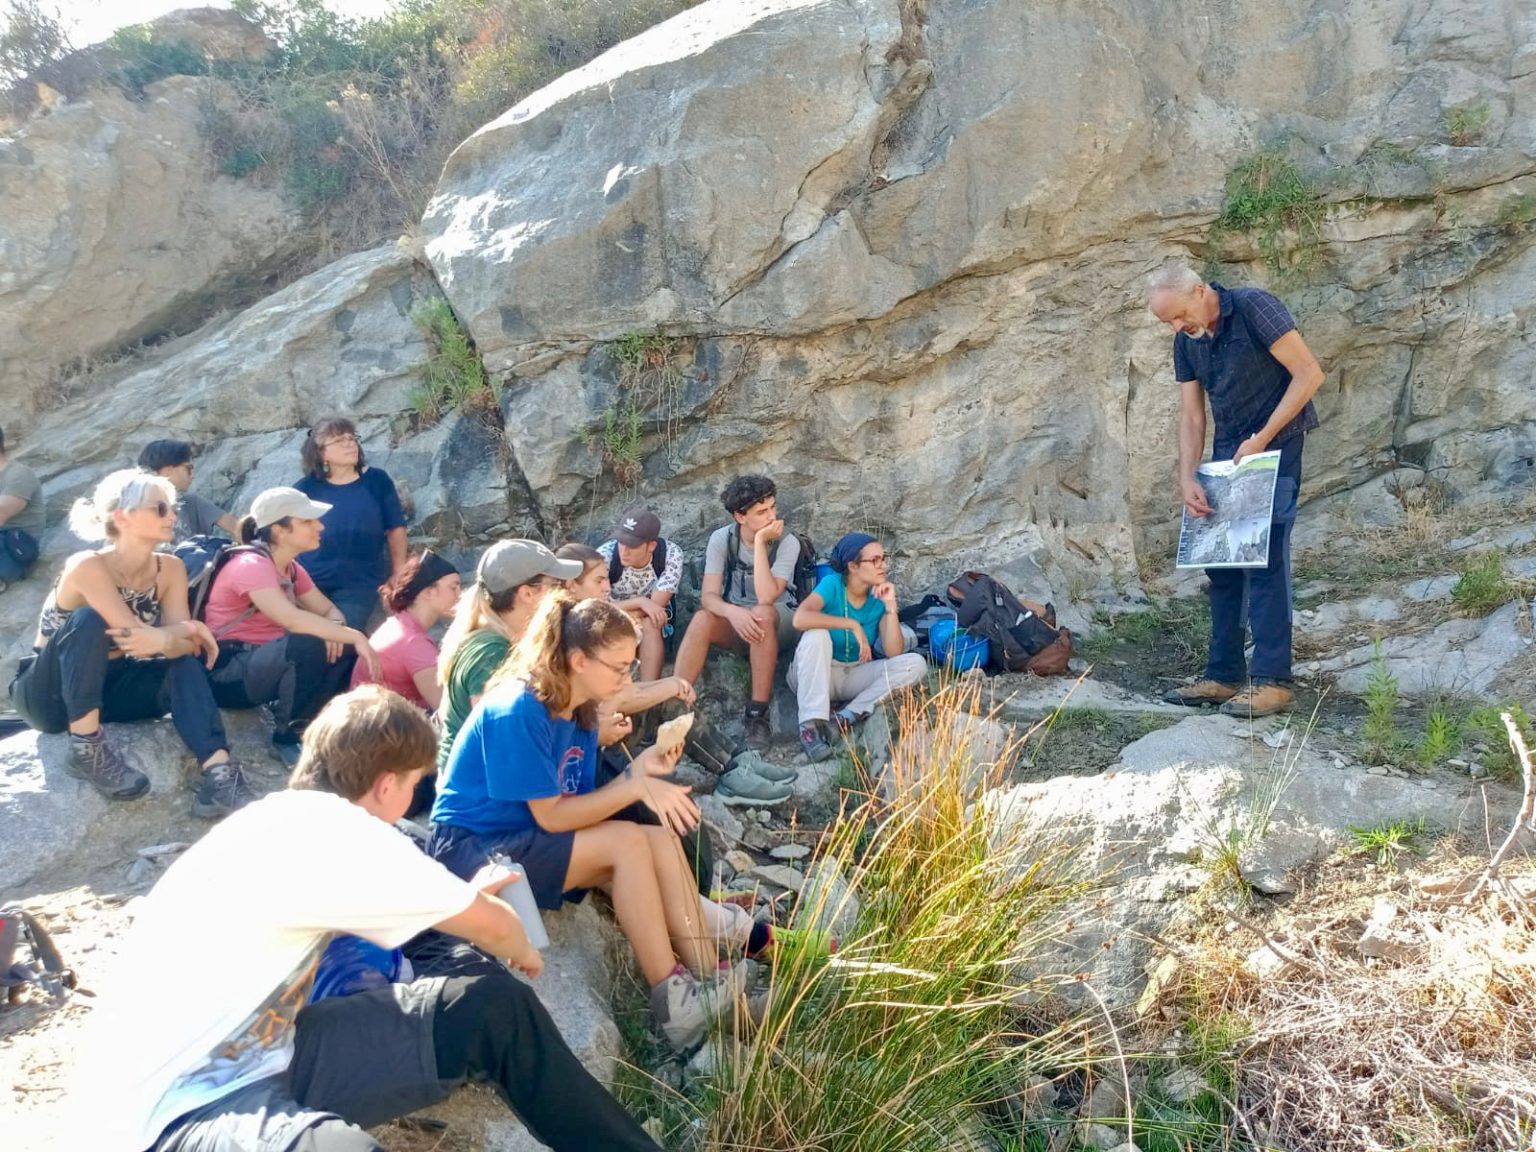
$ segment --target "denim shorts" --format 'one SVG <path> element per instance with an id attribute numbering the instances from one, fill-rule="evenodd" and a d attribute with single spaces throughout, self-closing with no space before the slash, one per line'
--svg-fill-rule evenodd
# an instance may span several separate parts
<path id="1" fill-rule="evenodd" d="M 511 861 L 522 865 L 539 908 L 556 911 L 565 903 L 578 903 L 586 897 L 587 889 L 564 889 L 564 883 L 569 867 L 575 831 L 551 833 L 537 827 L 502 833 L 478 833 L 450 824 L 433 824 L 427 852 L 460 878 L 468 880 L 496 853 L 505 854 Z"/>

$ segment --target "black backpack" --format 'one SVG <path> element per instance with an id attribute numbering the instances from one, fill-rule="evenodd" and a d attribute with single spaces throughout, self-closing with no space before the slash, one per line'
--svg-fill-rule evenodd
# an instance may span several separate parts
<path id="1" fill-rule="evenodd" d="M 799 552 L 792 576 L 788 583 L 792 605 L 798 605 L 817 586 L 815 548 L 809 537 L 801 533 L 793 533 L 799 544 Z M 730 603 L 730 592 L 739 560 L 741 542 L 739 525 L 731 525 L 727 537 L 727 553 L 723 596 Z M 770 544 L 769 557 L 770 566 L 775 562 L 780 541 L 776 540 Z"/>
<path id="2" fill-rule="evenodd" d="M 663 576 L 665 569 L 667 556 L 668 542 L 663 538 L 659 538 L 652 557 L 651 566 L 653 572 L 658 580 Z M 616 540 L 614 549 L 609 562 L 608 572 L 610 583 L 616 585 L 620 579 L 623 569 L 623 565 L 620 557 L 618 544 Z"/>
<path id="3" fill-rule="evenodd" d="M 218 576 L 229 561 L 240 554 L 255 553 L 271 558 L 268 548 L 262 543 L 241 544 L 215 537 L 195 537 L 176 548 L 178 556 L 182 547 L 199 540 L 217 540 L 219 545 L 205 563 L 194 586 L 189 569 L 189 608 L 192 619 L 206 622 L 206 610 L 211 593 Z M 238 616 L 221 627 L 215 634 L 218 638 L 257 613 L 257 609 L 251 605 Z M 290 600 L 295 600 L 292 588 L 283 581 L 280 573 L 280 580 Z"/>
<path id="4" fill-rule="evenodd" d="M 237 545 L 225 537 L 214 535 L 195 535 L 176 543 L 171 551 L 185 565 L 188 582 L 188 601 L 192 618 L 202 620 L 203 608 L 212 585 L 214 575 Z"/>
<path id="5" fill-rule="evenodd" d="M 956 611 L 956 624 L 972 633 L 986 638 L 990 646 L 990 664 L 1000 671 L 1011 672 L 1032 671 L 1043 675 L 1060 674 L 1071 651 L 1069 630 L 1055 627 L 1055 611 L 1052 605 L 1025 604 L 1006 585 L 983 573 L 968 571 L 959 575 L 947 588 L 947 598 Z"/>

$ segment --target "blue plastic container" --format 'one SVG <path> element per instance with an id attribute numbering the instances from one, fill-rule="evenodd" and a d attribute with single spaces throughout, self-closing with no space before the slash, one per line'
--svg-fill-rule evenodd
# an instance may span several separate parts
<path id="1" fill-rule="evenodd" d="M 959 627 L 954 619 L 942 619 L 934 623 L 929 632 L 930 651 L 936 663 L 950 665 L 954 670 L 962 672 L 987 665 L 990 655 L 990 645 L 985 637 L 976 636 Z"/>
<path id="2" fill-rule="evenodd" d="M 832 566 L 829 562 L 822 561 L 817 563 L 815 567 L 816 577 L 818 583 L 835 572 Z"/>

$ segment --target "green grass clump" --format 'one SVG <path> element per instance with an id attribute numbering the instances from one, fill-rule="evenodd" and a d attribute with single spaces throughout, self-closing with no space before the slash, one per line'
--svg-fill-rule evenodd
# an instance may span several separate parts
<path id="1" fill-rule="evenodd" d="M 1489 552 L 1466 562 L 1452 591 L 1452 599 L 1457 608 L 1465 615 L 1477 617 L 1485 616 L 1515 598 L 1520 592 L 1519 586 L 1506 577 L 1501 556 L 1495 552 Z"/>
<path id="2" fill-rule="evenodd" d="M 1111 726 L 1113 722 L 1111 716 L 1105 709 L 1095 706 L 1076 707 L 1064 705 L 1057 710 L 1050 719 L 1049 728 L 1065 731 L 1081 730 L 1102 731 Z"/>
<path id="3" fill-rule="evenodd" d="M 1363 744 L 1362 756 L 1368 763 L 1384 763 L 1396 757 L 1401 750 L 1396 715 L 1400 697 L 1398 679 L 1392 674 L 1381 641 L 1377 638 L 1364 696 L 1367 713 L 1363 727 Z"/>
<path id="4" fill-rule="evenodd" d="M 1278 149 L 1265 149 L 1239 162 L 1227 177 L 1223 207 L 1208 236 L 1213 261 L 1220 262 L 1223 237 L 1231 232 L 1253 236 L 1262 258 L 1280 279 L 1301 279 L 1312 270 L 1319 244 L 1324 207 L 1320 194 L 1291 159 Z"/>
<path id="5" fill-rule="evenodd" d="M 700 1149 L 821 1150 L 828 1152 L 939 1152 L 952 1147 L 956 1132 L 976 1129 L 984 1106 L 1007 1097 L 1028 1073 L 1084 1059 L 1085 1035 L 1058 1025 L 1021 1029 L 1016 998 L 1044 987 L 1021 975 L 1019 968 L 1065 928 L 1068 902 L 1090 890 L 1073 849 L 979 798 L 1001 776 L 977 772 L 969 714 L 976 690 L 957 684 L 931 702 L 911 701 L 904 706 L 901 730 L 927 729 L 928 739 L 897 744 L 885 802 L 848 806 L 827 834 L 793 918 L 796 924 L 825 924 L 846 917 L 839 952 L 830 963 L 781 962 L 775 969 L 770 1002 L 749 1046 L 728 1045 L 706 1085 L 688 1090 L 696 1112 L 693 1146 Z M 854 899 L 843 900 L 813 877 L 834 869 L 845 878 Z M 638 1115 L 652 1111 L 646 1099 L 625 1099 Z"/>
<path id="6" fill-rule="evenodd" d="M 1444 710 L 1431 710 L 1427 718 L 1425 732 L 1417 750 L 1418 762 L 1427 770 L 1438 766 L 1456 754 L 1461 745 L 1461 730 L 1459 721 L 1454 715 Z"/>
<path id="7" fill-rule="evenodd" d="M 1503 706 L 1485 706 L 1472 709 L 1466 716 L 1463 726 L 1464 740 L 1479 741 L 1487 745 L 1488 752 L 1479 756 L 1491 777 L 1508 782 L 1520 780 L 1522 774 L 1518 759 L 1509 741 L 1508 733 L 1502 719 L 1502 713 L 1507 712 L 1525 735 L 1528 745 L 1532 744 L 1536 729 L 1526 709 L 1516 702 Z"/>
<path id="8" fill-rule="evenodd" d="M 1469 146 L 1479 143 L 1485 134 L 1490 118 L 1490 109 L 1487 101 L 1480 99 L 1445 109 L 1443 115 L 1444 123 L 1449 141 L 1453 146 Z"/>
<path id="9" fill-rule="evenodd" d="M 1525 193 L 1506 200 L 1501 205 L 1495 221 L 1498 225 L 1507 229 L 1519 229 L 1536 221 L 1536 194 Z"/>
<path id="10" fill-rule="evenodd" d="M 1426 821 L 1421 817 L 1412 821 L 1404 820 L 1379 822 L 1369 827 L 1348 825 L 1355 851 L 1373 855 L 1378 865 L 1395 870 L 1399 855 L 1414 850 L 1416 841 L 1426 833 Z"/>
<path id="11" fill-rule="evenodd" d="M 633 402 L 625 402 L 604 410 L 601 427 L 587 431 L 583 436 L 587 445 L 597 451 L 604 466 L 624 489 L 634 487 L 643 473 L 644 449 L 644 425 L 640 409 Z"/>
<path id="12" fill-rule="evenodd" d="M 428 359 L 415 370 L 420 383 L 409 396 L 413 411 L 424 421 L 434 422 L 450 411 L 488 413 L 496 411 L 496 399 L 475 346 L 445 298 L 436 295 L 412 309 L 411 318 L 423 335 L 429 350 Z"/>
<path id="13" fill-rule="evenodd" d="M 1175 665 L 1191 663 L 1204 652 L 1209 637 L 1210 621 L 1208 600 L 1201 598 L 1196 600 L 1175 600 L 1158 603 L 1144 610 L 1113 616 L 1103 612 L 1094 613 L 1094 623 L 1100 626 L 1085 636 L 1074 636 L 1075 649 L 1086 659 L 1096 665 L 1118 654 L 1129 656 L 1157 649 L 1160 659 Z"/>

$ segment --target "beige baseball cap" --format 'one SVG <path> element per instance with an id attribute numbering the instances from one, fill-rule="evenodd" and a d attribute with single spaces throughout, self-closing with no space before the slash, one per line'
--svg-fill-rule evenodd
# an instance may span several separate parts
<path id="1" fill-rule="evenodd" d="M 254 518 L 258 529 L 265 528 L 285 518 L 294 516 L 309 519 L 319 519 L 331 510 L 332 505 L 312 500 L 302 492 L 292 487 L 279 487 L 262 491 L 252 503 L 251 514 Z"/>
<path id="2" fill-rule="evenodd" d="M 541 576 L 563 580 L 580 578 L 584 568 L 580 561 L 558 559 L 542 542 L 526 539 L 515 539 L 494 543 L 482 556 L 476 570 L 476 581 L 494 596 L 527 583 Z"/>

